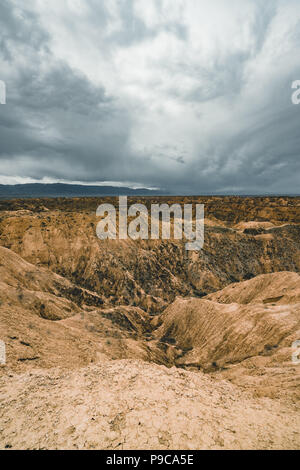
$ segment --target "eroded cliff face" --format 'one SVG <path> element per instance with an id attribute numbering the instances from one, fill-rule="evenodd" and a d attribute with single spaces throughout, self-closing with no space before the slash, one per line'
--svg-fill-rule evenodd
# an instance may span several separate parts
<path id="1" fill-rule="evenodd" d="M 10 249 L 32 264 L 44 267 L 68 279 L 79 286 L 95 292 L 113 305 L 136 305 L 153 314 L 160 312 L 178 296 L 203 296 L 220 289 L 231 283 L 246 280 L 261 274 L 282 271 L 300 271 L 300 250 L 299 199 L 278 200 L 277 205 L 268 199 L 256 207 L 254 199 L 224 200 L 222 213 L 221 199 L 207 200 L 204 248 L 201 252 L 186 252 L 184 242 L 176 240 L 165 241 L 99 240 L 96 236 L 97 219 L 95 213 L 98 201 L 91 199 L 88 207 L 81 208 L 85 201 L 75 200 L 73 208 L 68 200 L 54 208 L 51 200 L 43 201 L 51 210 L 39 201 L 24 202 L 25 210 L 14 210 L 22 204 L 15 203 L 12 211 L 2 211 L 0 222 L 0 244 Z M 247 220 L 254 215 L 260 219 L 269 216 L 269 220 L 251 222 Z M 197 200 L 184 200 L 186 204 Z M 246 223 L 239 220 L 245 216 Z"/>
<path id="2" fill-rule="evenodd" d="M 300 336 L 300 198 L 179 198 L 141 201 L 148 205 L 152 202 L 206 203 L 205 241 L 203 251 L 186 253 L 183 241 L 173 240 L 165 241 L 97 240 L 95 208 L 101 203 L 118 201 L 91 199 L 0 201 L 0 339 L 6 343 L 7 363 L 0 371 L 6 385 L 0 399 L 0 422 L 11 423 L 0 436 L 0 445 L 34 448 L 42 442 L 43 447 L 114 448 L 119 440 L 123 447 L 177 448 L 176 436 L 182 432 L 182 442 L 192 442 L 192 448 L 257 448 L 262 440 L 257 438 L 269 426 L 270 433 L 263 442 L 265 447 L 299 448 L 299 412 L 300 368 L 291 359 L 293 352 L 292 345 Z M 75 390 L 76 381 L 81 384 L 70 403 L 60 401 L 55 417 L 55 422 L 75 410 L 84 422 L 96 415 L 96 428 L 82 430 L 76 421 L 72 432 L 62 426 L 57 436 L 47 419 L 48 407 L 36 413 L 36 419 L 49 429 L 49 443 L 35 433 L 22 406 L 14 410 L 14 400 L 20 398 L 20 383 L 24 385 L 24 400 L 31 399 L 37 408 L 43 396 L 36 383 L 43 383 L 50 403 L 58 393 L 63 397 Z M 152 400 L 157 411 L 150 426 L 145 425 L 140 442 L 127 436 L 135 426 L 132 414 L 141 421 L 146 420 L 146 410 Z M 107 412 L 98 410 L 94 400 L 105 392 L 107 379 L 113 376 L 113 400 L 107 399 Z M 196 405 L 200 388 L 204 386 L 202 399 L 208 400 L 218 392 L 218 413 Z M 122 422 L 100 439 L 98 425 L 104 429 L 118 417 L 122 408 Z M 87 382 L 87 406 L 81 409 L 77 399 L 80 387 L 84 388 Z M 254 421 L 243 416 L 244 407 L 259 411 Z M 161 428 L 161 440 L 153 440 L 150 427 Z M 14 432 L 14 421 L 19 430 L 28 428 L 27 440 Z M 196 415 L 187 438 L 183 435 L 190 416 Z M 232 423 L 230 432 L 221 434 L 218 430 L 225 422 Z M 176 409 L 177 405 L 190 411 L 182 421 Z M 208 438 L 201 440 L 199 430 L 205 422 Z M 173 408 L 176 426 L 165 411 Z M 130 397 L 130 407 L 120 399 L 121 389 L 123 396 Z M 145 391 L 148 386 L 153 389 L 152 399 Z M 165 395 L 158 394 L 159 382 Z M 98 373 L 102 376 L 99 383 L 94 380 Z M 232 400 L 238 407 L 230 410 Z M 222 415 L 220 426 L 214 423 Z M 239 438 L 231 439 L 234 433 L 239 433 Z M 146 397 L 141 405 L 141 393 Z M 172 399 L 181 397 L 177 404 Z M 54 380 L 57 391 L 51 385 Z"/>
<path id="3" fill-rule="evenodd" d="M 257 396 L 282 397 L 290 396 L 294 400 L 300 400 L 300 370 L 292 361 L 292 346 L 300 335 L 300 278 L 299 274 L 282 272 L 268 275 L 262 275 L 252 280 L 233 285 L 203 299 L 191 298 L 187 299 L 179 298 L 173 303 L 154 321 L 156 326 L 155 336 L 168 344 L 175 355 L 174 361 L 177 366 L 193 370 L 198 369 L 210 373 L 216 378 L 229 380 L 243 388 L 250 390 Z M 275 288 L 280 295 L 272 297 Z"/>

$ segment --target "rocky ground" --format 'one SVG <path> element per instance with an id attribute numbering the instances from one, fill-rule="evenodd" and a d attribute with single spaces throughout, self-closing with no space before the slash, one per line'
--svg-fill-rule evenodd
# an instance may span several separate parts
<path id="1" fill-rule="evenodd" d="M 120 449 L 147 448 L 151 449 L 250 448 L 299 448 L 300 442 L 300 366 L 292 362 L 292 345 L 300 336 L 300 198 L 220 198 L 172 198 L 161 202 L 205 203 L 205 243 L 202 251 L 186 253 L 183 241 L 99 241 L 95 235 L 97 205 L 105 201 L 96 199 L 65 199 L 0 201 L 0 339 L 6 343 L 7 365 L 0 367 L 0 448 L 91 448 Z M 145 198 L 142 203 L 155 202 Z"/>
<path id="2" fill-rule="evenodd" d="M 135 360 L 120 360 L 100 363 L 73 371 L 51 370 L 35 370 L 30 373 L 16 374 L 0 378 L 1 390 L 0 412 L 1 416 L 1 447 L 22 449 L 26 448 L 35 449 L 230 449 L 296 449 L 300 442 L 297 406 L 266 398 L 255 398 L 226 381 L 215 381 L 207 375 L 150 364 Z"/>

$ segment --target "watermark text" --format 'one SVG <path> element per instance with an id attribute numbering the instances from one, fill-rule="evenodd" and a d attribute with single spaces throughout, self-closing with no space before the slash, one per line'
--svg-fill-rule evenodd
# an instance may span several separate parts
<path id="1" fill-rule="evenodd" d="M 6 104 L 6 85 L 4 81 L 0 80 L 0 104 Z"/>
<path id="2" fill-rule="evenodd" d="M 292 354 L 292 362 L 295 364 L 300 364 L 300 340 L 296 340 L 292 345 L 292 349 L 294 350 Z"/>
<path id="3" fill-rule="evenodd" d="M 292 84 L 292 89 L 296 90 L 293 93 L 291 97 L 292 103 L 295 105 L 299 105 L 300 103 L 300 80 L 295 80 Z"/>
<path id="4" fill-rule="evenodd" d="M 200 251 L 204 243 L 204 204 L 184 204 L 183 207 L 179 204 L 174 204 L 170 206 L 167 204 L 151 204 L 150 212 L 144 204 L 134 204 L 128 207 L 127 196 L 120 196 L 118 209 L 112 204 L 103 204 L 98 207 L 96 213 L 97 217 L 102 217 L 97 225 L 96 232 L 99 239 L 104 240 L 109 239 L 113 240 L 117 239 L 122 240 L 129 238 L 133 240 L 146 240 L 150 239 L 155 240 L 162 239 L 167 240 L 173 238 L 178 240 L 182 239 L 186 239 L 185 248 L 189 251 Z"/>
<path id="5" fill-rule="evenodd" d="M 0 365 L 5 365 L 6 363 L 6 347 L 4 342 L 0 340 Z"/>

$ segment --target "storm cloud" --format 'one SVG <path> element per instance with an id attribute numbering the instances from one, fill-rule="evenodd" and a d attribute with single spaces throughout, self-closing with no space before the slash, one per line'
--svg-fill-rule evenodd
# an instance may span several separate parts
<path id="1" fill-rule="evenodd" d="M 297 0 L 147 0 L 113 0 L 109 2 L 70 0 L 45 2 L 41 0 L 2 0 L 0 7 L 0 79 L 6 83 L 6 105 L 0 105 L 0 183 L 43 181 L 119 182 L 124 185 L 162 188 L 173 193 L 299 193 L 300 157 L 300 106 L 291 104 L 292 82 L 300 78 L 300 12 Z"/>

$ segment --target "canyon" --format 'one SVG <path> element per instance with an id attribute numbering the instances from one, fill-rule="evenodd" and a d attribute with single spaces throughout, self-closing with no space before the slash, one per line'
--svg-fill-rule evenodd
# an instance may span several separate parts
<path id="1" fill-rule="evenodd" d="M 96 209 L 102 203 L 117 205 L 117 198 L 57 198 L 0 200 L 0 338 L 6 345 L 6 364 L 0 367 L 0 448 L 53 449 L 61 448 L 100 449 L 297 449 L 300 444 L 300 365 L 292 361 L 293 345 L 300 337 L 300 197 L 187 197 L 128 197 L 130 204 L 141 203 L 150 209 L 150 204 L 205 204 L 204 246 L 201 251 L 186 251 L 184 240 L 98 240 Z"/>

